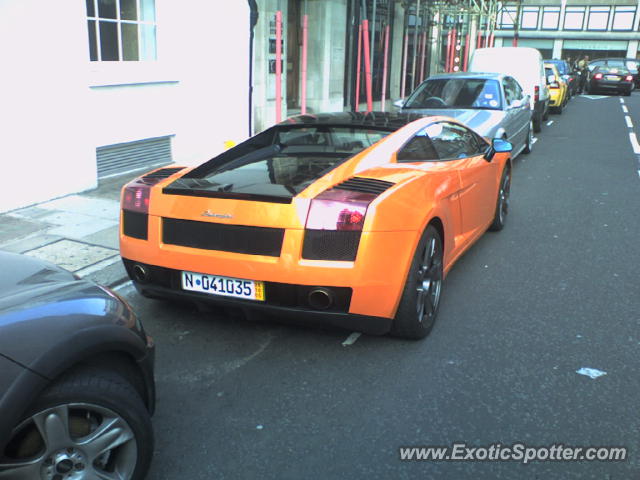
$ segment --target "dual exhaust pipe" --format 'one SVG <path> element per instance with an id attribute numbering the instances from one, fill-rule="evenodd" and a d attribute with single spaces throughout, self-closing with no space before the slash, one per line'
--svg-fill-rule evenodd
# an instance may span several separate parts
<path id="1" fill-rule="evenodd" d="M 308 293 L 307 300 L 309 305 L 316 310 L 325 310 L 331 307 L 334 302 L 334 295 L 331 290 L 323 287 L 315 287 Z M 134 281 L 142 284 L 147 283 L 150 279 L 150 272 L 146 266 L 139 264 L 134 264 L 131 273 Z"/>

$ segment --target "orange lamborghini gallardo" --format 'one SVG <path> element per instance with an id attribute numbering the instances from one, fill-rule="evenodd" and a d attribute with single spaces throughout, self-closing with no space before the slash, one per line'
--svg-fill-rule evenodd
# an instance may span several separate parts
<path id="1" fill-rule="evenodd" d="M 422 338 L 430 332 L 437 315 L 443 280 L 452 265 L 487 229 L 502 230 L 508 210 L 511 174 L 510 143 L 495 138 L 491 143 L 463 125 L 448 117 L 419 117 L 412 114 L 378 113 L 334 113 L 293 117 L 262 132 L 195 168 L 172 167 L 156 169 L 123 187 L 120 238 L 121 255 L 129 275 L 139 292 L 150 297 L 183 299 L 255 310 L 304 323 L 317 322 L 375 334 L 389 333 L 406 338 Z"/>

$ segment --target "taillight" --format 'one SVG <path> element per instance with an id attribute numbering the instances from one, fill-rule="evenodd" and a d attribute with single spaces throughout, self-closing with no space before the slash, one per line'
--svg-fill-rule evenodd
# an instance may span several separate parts
<path id="1" fill-rule="evenodd" d="M 534 101 L 537 102 L 539 101 L 540 94 L 540 90 L 538 85 L 537 84 L 534 88 Z"/>
<path id="2" fill-rule="evenodd" d="M 317 230 L 358 231 L 362 231 L 368 206 L 371 201 L 377 196 L 374 194 L 343 190 L 334 189 L 323 192 L 317 197 L 311 201 L 309 212 L 306 224 L 306 229 Z"/>
<path id="3" fill-rule="evenodd" d="M 598 80 L 603 78 L 603 74 L 602 73 L 598 73 L 594 75 L 594 79 Z"/>
<path id="4" fill-rule="evenodd" d="M 632 82 L 633 78 L 630 74 L 629 76 L 627 76 L 626 75 L 625 80 L 630 82 L 631 80 Z"/>
<path id="5" fill-rule="evenodd" d="M 134 211 L 148 214 L 151 186 L 140 183 L 137 179 L 125 186 L 122 197 L 122 208 L 126 210 Z"/>

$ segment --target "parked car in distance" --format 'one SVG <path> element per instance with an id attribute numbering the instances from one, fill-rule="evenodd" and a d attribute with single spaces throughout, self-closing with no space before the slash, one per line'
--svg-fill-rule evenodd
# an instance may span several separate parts
<path id="1" fill-rule="evenodd" d="M 525 94 L 529 95 L 533 117 L 534 132 L 540 132 L 543 121 L 547 119 L 549 107 L 549 91 L 547 87 L 543 62 L 541 54 L 537 49 L 528 47 L 490 47 L 476 49 L 469 62 L 468 70 L 474 72 L 493 72 L 505 74 L 515 78 L 522 88 Z"/>
<path id="2" fill-rule="evenodd" d="M 532 114 L 528 97 L 524 94 L 521 87 L 513 77 L 495 73 L 472 73 L 455 73 L 435 75 L 422 82 L 401 106 L 401 111 L 423 115 L 444 115 L 452 117 L 471 128 L 477 133 L 487 138 L 504 138 L 513 144 L 512 159 L 522 151 L 529 154 L 533 146 L 533 135 Z"/>
<path id="3" fill-rule="evenodd" d="M 154 410 L 155 390 L 153 375 L 154 353 L 153 343 L 128 305 L 110 290 L 79 278 L 56 266 L 28 256 L 0 252 L 0 402 L 0 480 L 105 478 L 140 480 L 146 475 L 153 451 L 153 435 L 150 417 Z"/>
<path id="4" fill-rule="evenodd" d="M 551 63 L 555 65 L 560 75 L 567 84 L 568 88 L 569 98 L 570 98 L 578 93 L 580 86 L 580 77 L 579 72 L 573 69 L 566 60 L 554 59 L 547 59 L 543 61 L 546 63 Z"/>
<path id="5" fill-rule="evenodd" d="M 342 112 L 291 117 L 195 168 L 178 167 L 158 168 L 123 187 L 121 205 L 120 253 L 136 288 L 147 296 L 237 307 L 255 313 L 261 312 L 303 323 L 316 323 L 376 334 L 390 333 L 399 337 L 422 338 L 429 333 L 437 316 L 444 277 L 464 251 L 488 229 L 502 230 L 508 210 L 511 174 L 510 143 L 500 139 L 487 140 L 451 117 L 423 117 L 413 114 L 376 112 L 364 113 Z"/>
<path id="6" fill-rule="evenodd" d="M 634 80 L 634 87 L 640 87 L 640 60 L 631 58 L 613 57 L 608 58 L 596 59 L 589 62 L 588 68 L 591 73 L 597 67 L 609 66 L 610 67 L 617 67 L 629 70 Z"/>
<path id="7" fill-rule="evenodd" d="M 554 113 L 561 114 L 569 99 L 568 92 L 568 87 L 565 81 L 561 77 L 555 65 L 554 64 L 545 62 L 545 72 L 547 80 L 547 84 L 550 92 L 550 107 Z"/>
<path id="8" fill-rule="evenodd" d="M 625 67 L 597 66 L 590 72 L 587 87 L 588 93 L 599 93 L 612 92 L 626 96 L 630 96 L 633 89 L 633 76 Z"/>

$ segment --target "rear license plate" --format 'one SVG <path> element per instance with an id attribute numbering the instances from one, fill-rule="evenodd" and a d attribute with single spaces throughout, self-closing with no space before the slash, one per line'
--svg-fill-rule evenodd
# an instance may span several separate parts
<path id="1" fill-rule="evenodd" d="M 606 80 L 615 81 L 619 81 L 620 77 L 619 77 L 615 75 L 607 75 L 605 76 Z"/>
<path id="2" fill-rule="evenodd" d="M 204 274 L 194 272 L 182 271 L 182 288 L 186 290 L 199 292 L 222 296 L 262 301 L 265 299 L 264 286 L 264 282 Z"/>

